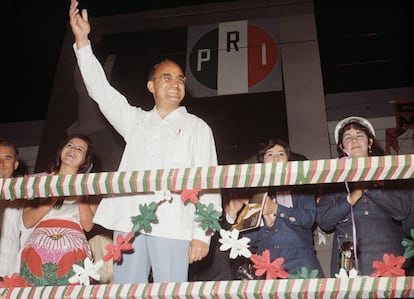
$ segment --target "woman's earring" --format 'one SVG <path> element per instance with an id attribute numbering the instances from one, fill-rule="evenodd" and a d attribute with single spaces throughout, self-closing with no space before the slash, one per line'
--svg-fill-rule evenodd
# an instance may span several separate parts
<path id="1" fill-rule="evenodd" d="M 368 152 L 370 154 L 372 154 L 372 150 L 370 146 Z"/>

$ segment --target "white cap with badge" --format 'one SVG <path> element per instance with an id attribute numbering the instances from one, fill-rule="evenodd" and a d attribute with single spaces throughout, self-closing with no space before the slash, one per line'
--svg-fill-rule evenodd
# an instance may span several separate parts
<path id="1" fill-rule="evenodd" d="M 370 122 L 366 119 L 361 117 L 355 116 L 352 116 L 345 118 L 338 122 L 338 123 L 335 128 L 334 135 L 336 144 L 338 144 L 339 132 L 341 128 L 352 122 L 356 122 L 362 125 L 368 129 L 372 134 L 375 138 L 375 132 L 374 128 Z"/>

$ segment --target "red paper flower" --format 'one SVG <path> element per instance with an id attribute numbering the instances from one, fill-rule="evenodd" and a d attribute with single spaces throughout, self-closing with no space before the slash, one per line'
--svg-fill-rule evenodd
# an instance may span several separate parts
<path id="1" fill-rule="evenodd" d="M 373 267 L 377 270 L 369 276 L 374 277 L 389 277 L 404 276 L 405 274 L 405 270 L 401 268 L 404 263 L 406 259 L 404 256 L 397 256 L 397 257 L 392 254 L 384 254 L 383 258 L 383 262 L 379 261 L 374 261 L 373 263 Z"/>
<path id="2" fill-rule="evenodd" d="M 269 250 L 265 250 L 261 255 L 252 255 L 250 258 L 254 263 L 253 267 L 257 269 L 255 273 L 258 277 L 266 273 L 266 279 L 288 278 L 288 274 L 283 268 L 284 258 L 278 258 L 271 262 L 270 261 L 270 254 Z"/>
<path id="3" fill-rule="evenodd" d="M 112 258 L 113 258 L 113 260 L 117 262 L 122 260 L 122 252 L 132 250 L 132 245 L 130 241 L 134 235 L 134 232 L 130 232 L 126 235 L 125 239 L 120 233 L 117 237 L 117 245 L 111 244 L 106 245 L 107 253 L 103 258 L 104 261 L 106 261 Z"/>
<path id="4" fill-rule="evenodd" d="M 190 201 L 194 203 L 195 204 L 197 204 L 199 200 L 198 195 L 200 191 L 200 189 L 192 189 L 190 190 L 182 190 L 181 195 L 181 199 L 183 203 L 187 203 L 185 202 Z"/>
<path id="5" fill-rule="evenodd" d="M 23 287 L 28 287 L 32 286 L 25 280 L 17 274 L 13 274 L 11 277 L 5 276 L 3 277 L 3 281 L 0 281 L 0 288 L 4 288 Z"/>

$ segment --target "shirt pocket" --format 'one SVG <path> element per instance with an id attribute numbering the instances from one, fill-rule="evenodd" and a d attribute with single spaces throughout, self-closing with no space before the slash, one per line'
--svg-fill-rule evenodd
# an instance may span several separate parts
<path id="1" fill-rule="evenodd" d="M 173 149 L 171 157 L 174 167 L 190 167 L 194 164 L 193 161 L 192 138 L 182 132 L 176 136 L 173 141 L 170 149 Z"/>

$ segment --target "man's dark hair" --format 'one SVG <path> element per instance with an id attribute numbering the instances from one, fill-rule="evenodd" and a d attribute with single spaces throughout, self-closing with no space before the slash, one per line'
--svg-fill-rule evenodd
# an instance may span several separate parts
<path id="1" fill-rule="evenodd" d="M 152 81 L 154 78 L 155 73 L 160 65 L 167 63 L 173 63 L 180 67 L 182 70 L 182 68 L 178 63 L 173 60 L 168 58 L 164 58 L 153 66 L 150 70 L 148 74 L 148 78 L 147 79 L 148 81 Z"/>
<path id="2" fill-rule="evenodd" d="M 8 139 L 4 138 L 0 138 L 0 146 L 9 147 L 13 150 L 15 157 L 16 160 L 18 160 L 19 156 L 19 152 L 18 148 L 15 143 Z"/>

